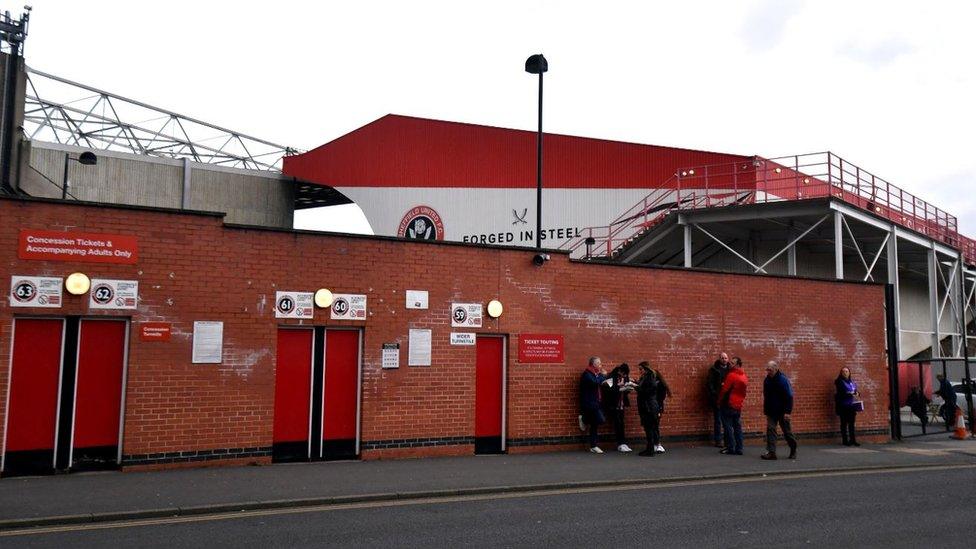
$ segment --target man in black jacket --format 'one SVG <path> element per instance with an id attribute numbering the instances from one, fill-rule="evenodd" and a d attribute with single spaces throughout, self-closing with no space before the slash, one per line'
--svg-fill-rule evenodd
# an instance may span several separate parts
<path id="1" fill-rule="evenodd" d="M 777 460 L 776 451 L 777 426 L 781 427 L 785 439 L 790 449 L 789 459 L 796 459 L 797 441 L 792 432 L 791 420 L 794 398 L 793 391 L 789 380 L 781 371 L 777 362 L 769 361 L 766 367 L 766 376 L 763 389 L 764 398 L 763 409 L 767 419 L 766 440 L 766 453 L 760 457 L 765 460 Z"/>
<path id="2" fill-rule="evenodd" d="M 729 369 L 729 357 L 726 352 L 722 352 L 719 357 L 710 368 L 707 376 L 706 387 L 708 402 L 712 410 L 713 418 L 713 442 L 716 447 L 722 447 L 724 438 L 723 433 L 723 426 L 718 398 L 719 393 Z"/>

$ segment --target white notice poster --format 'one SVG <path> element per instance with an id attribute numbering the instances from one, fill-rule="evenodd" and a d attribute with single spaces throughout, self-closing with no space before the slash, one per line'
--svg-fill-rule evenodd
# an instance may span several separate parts
<path id="1" fill-rule="evenodd" d="M 192 363 L 222 363 L 222 337 L 223 323 L 219 321 L 196 321 L 194 324 L 192 348 Z"/>
<path id="2" fill-rule="evenodd" d="M 472 332 L 473 333 L 457 332 L 452 332 L 450 341 L 451 345 L 473 346 L 476 342 L 476 334 Z"/>
<path id="3" fill-rule="evenodd" d="M 482 327 L 482 313 L 483 307 L 481 303 L 453 303 L 451 309 L 451 315 L 452 327 Z"/>
<path id="4" fill-rule="evenodd" d="M 314 293 L 310 292 L 276 291 L 275 314 L 276 318 L 298 318 L 311 319 L 313 316 L 313 307 Z"/>
<path id="5" fill-rule="evenodd" d="M 427 329 L 409 329 L 408 366 L 431 366 L 431 340 L 432 342 L 431 330 Z"/>
<path id="6" fill-rule="evenodd" d="M 138 281 L 92 279 L 89 301 L 89 309 L 136 309 L 138 296 Z"/>
<path id="7" fill-rule="evenodd" d="M 50 277 L 36 277 L 13 275 L 11 279 L 11 287 L 9 297 L 9 303 L 11 307 L 60 308 L 62 303 L 62 279 Z"/>
<path id="8" fill-rule="evenodd" d="M 406 309 L 428 309 L 428 291 L 422 290 L 406 290 Z"/>
<path id="9" fill-rule="evenodd" d="M 334 300 L 331 309 L 331 320 L 366 320 L 366 310 L 367 296 L 359 294 L 334 294 Z"/>
<path id="10" fill-rule="evenodd" d="M 399 368 L 400 354 L 400 347 L 399 343 L 382 343 L 382 369 L 394 369 Z"/>

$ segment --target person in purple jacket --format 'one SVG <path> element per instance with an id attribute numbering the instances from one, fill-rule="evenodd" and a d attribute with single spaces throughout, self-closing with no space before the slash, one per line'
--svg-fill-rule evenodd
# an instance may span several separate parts
<path id="1" fill-rule="evenodd" d="M 847 367 L 843 367 L 835 381 L 835 410 L 840 419 L 843 446 L 861 446 L 856 440 L 855 431 L 855 425 L 857 410 L 854 405 L 859 395 L 857 384 L 851 377 L 851 370 Z"/>

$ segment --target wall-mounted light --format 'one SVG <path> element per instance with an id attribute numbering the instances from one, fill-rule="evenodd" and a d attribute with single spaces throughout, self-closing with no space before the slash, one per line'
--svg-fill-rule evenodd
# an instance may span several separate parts
<path id="1" fill-rule="evenodd" d="M 780 167 L 776 167 L 778 168 L 775 168 L 775 173 L 779 174 L 780 172 L 781 174 L 782 170 Z"/>
<path id="2" fill-rule="evenodd" d="M 69 275 L 65 281 L 65 288 L 68 293 L 74 295 L 82 295 L 90 291 L 91 282 L 88 276 L 83 273 L 77 272 Z"/>
<path id="3" fill-rule="evenodd" d="M 328 308 L 332 306 L 333 300 L 333 295 L 331 291 L 323 288 L 316 291 L 314 295 L 314 302 L 317 307 L 322 308 Z"/>
<path id="4" fill-rule="evenodd" d="M 540 267 L 550 260 L 549 254 L 543 253 L 536 253 L 533 258 L 533 264 Z"/>
<path id="5" fill-rule="evenodd" d="M 803 182 L 806 184 L 808 184 L 810 182 L 809 178 L 804 178 Z"/>
<path id="6" fill-rule="evenodd" d="M 694 175 L 695 173 L 696 172 L 692 169 L 688 171 L 689 176 L 690 175 Z"/>
<path id="7" fill-rule="evenodd" d="M 501 302 L 497 300 L 491 300 L 488 304 L 487 309 L 488 315 L 492 318 L 497 318 L 501 316 L 504 310 L 503 306 Z"/>

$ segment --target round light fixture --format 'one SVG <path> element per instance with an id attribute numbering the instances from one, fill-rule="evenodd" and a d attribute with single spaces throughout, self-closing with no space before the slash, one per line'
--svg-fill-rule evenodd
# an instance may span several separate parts
<path id="1" fill-rule="evenodd" d="M 91 282 L 88 276 L 83 273 L 77 272 L 69 275 L 65 281 L 65 288 L 68 293 L 74 295 L 82 295 L 88 292 L 91 286 Z"/>
<path id="2" fill-rule="evenodd" d="M 314 302 L 317 307 L 322 308 L 328 308 L 332 306 L 333 300 L 333 295 L 331 291 L 323 288 L 316 291 L 314 295 Z"/>
<path id="3" fill-rule="evenodd" d="M 501 302 L 497 300 L 491 300 L 488 304 L 487 309 L 488 315 L 492 318 L 497 318 L 501 316 L 503 312 L 503 306 Z"/>

